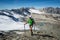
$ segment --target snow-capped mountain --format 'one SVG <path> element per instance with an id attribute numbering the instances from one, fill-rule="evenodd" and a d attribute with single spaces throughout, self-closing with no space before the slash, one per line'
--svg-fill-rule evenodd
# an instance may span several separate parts
<path id="1" fill-rule="evenodd" d="M 27 7 L 26 9 L 24 8 L 19 8 L 21 9 L 17 9 L 7 10 L 0 10 L 0 15 L 7 16 L 14 20 L 15 21 L 19 21 L 19 18 L 18 20 L 19 16 L 22 17 L 26 16 L 30 14 L 28 10 L 27 11 Z"/>
<path id="2" fill-rule="evenodd" d="M 20 8 L 20 9 L 11 9 L 11 10 L 8 10 L 6 9 L 6 10 L 0 10 L 0 30 L 15 30 L 15 29 L 21 30 L 24 29 L 24 21 L 25 21 L 26 16 L 31 15 L 33 14 L 33 17 L 36 17 L 37 16 L 38 20 L 40 18 L 44 20 L 55 20 L 57 18 L 57 19 L 60 19 L 59 17 L 60 17 L 60 14 L 50 14 L 43 11 L 41 11 L 37 9 L 33 9 L 33 8 Z M 26 25 L 26 29 L 29 29 L 28 24 Z M 37 27 L 36 29 L 38 29 Z M 34 30 L 34 27 L 33 27 Z M 41 15 L 39 16 L 39 15 Z M 35 14 L 36 14 L 36 15 Z M 37 14 L 38 14 L 38 15 Z M 35 15 L 35 16 L 34 16 Z M 43 17 L 43 18 L 42 18 Z M 57 17 L 58 17 L 58 18 Z M 39 21 L 39 20 L 38 21 Z"/>
<path id="3" fill-rule="evenodd" d="M 29 8 L 19 8 L 21 9 L 17 9 L 7 10 L 8 9 L 4 10 L 0 10 L 0 30 L 12 30 L 16 29 L 20 30 L 24 29 L 24 22 L 23 22 L 26 16 L 32 14 L 29 12 Z M 26 25 L 26 29 L 29 29 L 28 24 Z"/>

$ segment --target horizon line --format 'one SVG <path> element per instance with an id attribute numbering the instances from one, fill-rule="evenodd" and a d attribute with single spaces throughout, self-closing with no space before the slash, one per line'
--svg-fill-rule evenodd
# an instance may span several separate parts
<path id="1" fill-rule="evenodd" d="M 8 10 L 15 9 L 26 8 L 33 8 L 38 9 L 45 8 L 49 8 L 47 7 L 36 7 L 38 8 L 34 7 L 19 7 L 17 8 L 10 8 L 0 9 L 1 10 Z M 60 8 L 60 7 L 51 7 L 54 8 Z"/>

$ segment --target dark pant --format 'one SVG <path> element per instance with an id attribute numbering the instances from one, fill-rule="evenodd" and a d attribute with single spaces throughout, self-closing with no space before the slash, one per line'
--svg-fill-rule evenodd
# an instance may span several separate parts
<path id="1" fill-rule="evenodd" d="M 32 29 L 33 25 L 29 25 L 31 33 L 32 36 L 33 34 L 33 33 Z"/>

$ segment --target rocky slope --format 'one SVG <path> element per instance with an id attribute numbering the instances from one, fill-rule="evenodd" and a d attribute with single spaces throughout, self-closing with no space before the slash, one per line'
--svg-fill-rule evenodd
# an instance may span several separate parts
<path id="1" fill-rule="evenodd" d="M 59 40 L 57 36 L 52 34 L 53 33 L 48 34 L 47 32 L 39 31 L 36 30 L 36 32 L 35 30 L 33 36 L 31 36 L 29 31 L 26 30 L 25 32 L 17 30 L 14 31 L 13 29 L 12 31 L 4 32 L 5 31 L 0 31 L 0 40 Z"/>

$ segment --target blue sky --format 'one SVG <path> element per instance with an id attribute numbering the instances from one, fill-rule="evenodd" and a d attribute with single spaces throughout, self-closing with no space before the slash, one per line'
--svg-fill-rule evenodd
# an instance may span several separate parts
<path id="1" fill-rule="evenodd" d="M 0 0 L 0 9 L 11 9 L 23 7 L 33 7 L 37 8 L 50 7 L 60 7 L 59 3 L 60 5 L 60 0 Z"/>

